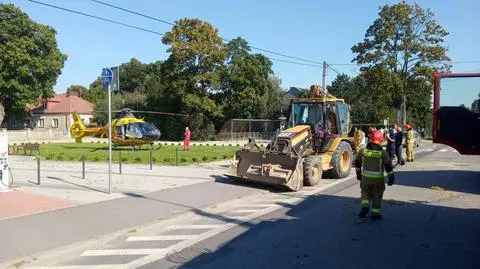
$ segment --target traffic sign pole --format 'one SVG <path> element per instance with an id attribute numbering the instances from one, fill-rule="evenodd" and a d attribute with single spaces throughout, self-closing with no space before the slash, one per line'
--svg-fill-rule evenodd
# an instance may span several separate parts
<path id="1" fill-rule="evenodd" d="M 112 182 L 112 129 L 111 102 L 111 86 L 112 76 L 113 74 L 111 69 L 109 68 L 104 68 L 102 71 L 102 76 L 104 87 L 106 87 L 108 91 L 108 118 L 109 122 L 108 127 L 108 136 L 109 158 L 109 164 L 108 173 L 109 177 L 108 190 L 109 195 L 111 193 L 112 185 L 111 180 Z"/>
<path id="2" fill-rule="evenodd" d="M 111 104 L 111 88 L 109 84 L 108 89 L 108 115 L 109 123 L 108 127 L 109 131 L 108 139 L 109 149 L 109 170 L 108 168 L 109 179 L 108 192 L 110 195 L 112 187 L 111 185 L 112 177 L 112 127 Z"/>

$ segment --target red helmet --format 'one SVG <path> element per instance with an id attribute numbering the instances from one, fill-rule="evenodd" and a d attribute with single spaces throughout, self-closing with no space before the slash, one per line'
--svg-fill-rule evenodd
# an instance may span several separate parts
<path id="1" fill-rule="evenodd" d="M 411 125 L 407 123 L 405 126 L 405 127 L 407 130 L 411 128 Z"/>
<path id="2" fill-rule="evenodd" d="M 381 145 L 383 141 L 383 135 L 381 131 L 375 131 L 372 136 L 372 143 Z"/>

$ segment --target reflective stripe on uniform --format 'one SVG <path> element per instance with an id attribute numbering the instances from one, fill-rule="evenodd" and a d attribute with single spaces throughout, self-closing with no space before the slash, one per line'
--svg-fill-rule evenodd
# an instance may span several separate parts
<path id="1" fill-rule="evenodd" d="M 379 214 L 380 213 L 380 209 L 372 208 L 371 212 L 374 213 Z"/>
<path id="2" fill-rule="evenodd" d="M 366 199 L 362 199 L 361 201 L 361 205 L 369 205 L 369 200 Z"/>
<path id="3" fill-rule="evenodd" d="M 382 179 L 384 178 L 384 170 L 382 158 L 382 150 L 373 150 L 366 148 L 365 148 L 363 156 L 362 176 L 365 177 L 369 178 Z"/>

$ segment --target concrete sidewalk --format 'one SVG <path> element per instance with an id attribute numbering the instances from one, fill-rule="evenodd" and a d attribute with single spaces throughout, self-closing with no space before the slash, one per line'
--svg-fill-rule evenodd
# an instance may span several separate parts
<path id="1" fill-rule="evenodd" d="M 148 165 L 136 164 L 122 165 L 122 174 L 118 174 L 118 165 L 113 165 L 112 188 L 112 193 L 108 195 L 108 165 L 99 163 L 86 163 L 85 179 L 82 179 L 82 167 L 80 162 L 41 161 L 40 182 L 38 186 L 37 169 L 37 161 L 30 157 L 20 156 L 10 156 L 11 171 L 14 179 L 13 192 L 5 194 L 0 193 L 0 203 L 9 203 L 8 213 L 5 208 L 0 208 L 0 218 L 11 217 L 51 210 L 67 206 L 87 204 L 124 197 L 134 194 L 138 195 L 156 191 L 212 181 L 211 175 L 222 174 L 229 161 L 225 161 L 199 166 L 160 166 L 154 165 L 151 171 Z M 26 206 L 30 202 L 44 204 L 41 206 Z M 14 208 L 18 208 L 17 213 Z"/>

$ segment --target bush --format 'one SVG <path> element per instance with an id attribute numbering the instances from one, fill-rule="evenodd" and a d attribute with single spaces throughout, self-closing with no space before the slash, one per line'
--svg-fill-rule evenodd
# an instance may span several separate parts
<path id="1" fill-rule="evenodd" d="M 229 144 L 229 147 L 232 147 L 232 144 Z"/>
<path id="2" fill-rule="evenodd" d="M 59 155 L 65 155 L 65 152 L 60 152 Z"/>
<path id="3" fill-rule="evenodd" d="M 202 159 L 202 161 L 207 161 L 208 159 L 208 157 L 207 156 L 203 156 Z"/>
<path id="4" fill-rule="evenodd" d="M 170 158 L 167 157 L 162 160 L 166 163 L 167 163 L 171 162 L 171 158 Z"/>
<path id="5" fill-rule="evenodd" d="M 213 146 L 217 146 L 217 144 L 213 144 Z"/>
<path id="6" fill-rule="evenodd" d="M 192 157 L 192 162 L 197 162 L 198 160 L 198 158 L 194 157 Z"/>
<path id="7" fill-rule="evenodd" d="M 99 156 L 95 156 L 93 160 L 96 162 L 100 161 L 100 157 Z M 108 158 L 108 157 L 107 156 L 107 158 Z"/>
<path id="8" fill-rule="evenodd" d="M 186 159 L 185 158 L 181 158 L 180 161 L 180 162 L 185 163 L 186 161 Z"/>
<path id="9" fill-rule="evenodd" d="M 98 141 L 96 143 L 98 144 L 102 141 Z"/>
<path id="10" fill-rule="evenodd" d="M 128 158 L 126 157 L 122 157 L 121 160 L 123 162 L 127 162 L 128 160 Z"/>
<path id="11" fill-rule="evenodd" d="M 71 161 L 75 160 L 74 159 L 74 157 L 72 156 L 68 156 L 68 160 Z"/>
<path id="12" fill-rule="evenodd" d="M 218 157 L 217 156 L 213 156 L 212 159 L 213 160 L 217 160 Z"/>
<path id="13" fill-rule="evenodd" d="M 240 147 L 240 144 L 237 144 L 236 147 Z"/>
<path id="14" fill-rule="evenodd" d="M 209 146 L 211 145 L 207 143 L 206 145 L 205 143 L 205 146 Z"/>
<path id="15" fill-rule="evenodd" d="M 224 154 L 223 157 L 223 159 L 227 159 L 228 157 L 229 156 Z"/>
<path id="16" fill-rule="evenodd" d="M 152 157 L 152 162 L 157 162 L 157 161 L 156 157 Z"/>
<path id="17" fill-rule="evenodd" d="M 45 159 L 48 160 L 52 160 L 55 156 L 55 154 L 51 153 L 52 154 L 48 154 Z"/>
<path id="18" fill-rule="evenodd" d="M 135 157 L 134 160 L 134 162 L 139 163 L 143 160 L 139 157 Z"/>
<path id="19" fill-rule="evenodd" d="M 169 144 L 166 142 L 163 144 L 166 146 Z"/>

